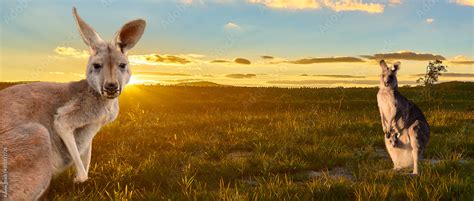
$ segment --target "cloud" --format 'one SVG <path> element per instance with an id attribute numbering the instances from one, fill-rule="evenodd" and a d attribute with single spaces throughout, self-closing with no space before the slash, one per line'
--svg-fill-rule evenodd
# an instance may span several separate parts
<path id="1" fill-rule="evenodd" d="M 234 62 L 240 64 L 249 65 L 252 63 L 248 60 L 243 58 L 236 58 L 235 57 Z"/>
<path id="2" fill-rule="evenodd" d="M 326 1 L 326 6 L 338 12 L 341 11 L 362 11 L 370 13 L 383 13 L 384 11 L 384 6 L 383 4 L 373 3 L 362 3 L 362 1 L 358 0 L 348 0 L 344 1 L 336 1 L 334 2 L 330 1 Z"/>
<path id="3" fill-rule="evenodd" d="M 225 29 L 227 29 L 240 30 L 241 28 L 242 27 L 237 24 L 232 22 L 230 22 L 225 25 L 224 26 Z"/>
<path id="4" fill-rule="evenodd" d="M 308 58 L 291 61 L 282 61 L 284 62 L 283 63 L 300 64 L 305 64 L 324 63 L 348 63 L 361 62 L 365 62 L 365 61 L 359 58 L 353 57 L 326 57 L 324 58 Z M 281 63 L 282 63 L 282 62 L 278 62 Z"/>
<path id="5" fill-rule="evenodd" d="M 446 58 L 440 55 L 436 55 L 427 53 L 417 53 L 409 51 L 399 51 L 401 52 L 389 53 L 383 53 L 371 55 L 362 55 L 361 57 L 374 60 L 386 59 L 388 60 L 392 59 L 393 60 L 413 60 L 418 61 L 439 60 L 446 60 Z"/>
<path id="6" fill-rule="evenodd" d="M 435 21 L 433 20 L 435 19 L 429 18 L 427 20 L 426 18 L 426 23 L 431 24 Z"/>
<path id="7" fill-rule="evenodd" d="M 402 2 L 401 0 L 389 0 L 389 5 L 392 6 L 397 6 L 403 3 Z"/>
<path id="8" fill-rule="evenodd" d="M 134 74 L 139 75 L 145 75 L 162 76 L 192 76 L 191 74 L 175 72 L 163 72 L 147 71 L 136 71 L 138 72 L 134 72 Z"/>
<path id="9" fill-rule="evenodd" d="M 235 63 L 240 64 L 249 65 L 252 63 L 248 60 L 243 58 L 236 58 L 232 61 L 222 59 L 218 59 L 210 61 L 210 63 Z"/>
<path id="10" fill-rule="evenodd" d="M 474 74 L 472 73 L 442 73 L 442 76 L 447 77 L 470 77 L 468 78 L 474 77 Z"/>
<path id="11" fill-rule="evenodd" d="M 314 75 L 303 74 L 299 75 L 302 76 L 306 77 L 309 76 L 320 77 L 324 77 L 339 78 L 365 78 L 365 76 L 361 76 L 347 75 Z"/>
<path id="12" fill-rule="evenodd" d="M 454 58 L 454 59 L 450 61 L 449 62 L 453 64 L 465 65 L 469 65 L 474 64 L 474 60 L 471 60 L 467 57 L 463 55 L 459 55 L 455 57 Z"/>
<path id="13" fill-rule="evenodd" d="M 364 3 L 359 0 L 347 0 L 343 1 L 335 0 L 248 0 L 249 3 L 260 4 L 264 5 L 271 8 L 280 9 L 288 9 L 292 10 L 307 9 L 313 9 L 328 8 L 337 12 L 344 11 L 361 11 L 371 13 L 383 13 L 385 5 L 378 3 Z M 390 5 L 398 5 L 396 0 L 390 0 Z"/>
<path id="14" fill-rule="evenodd" d="M 231 61 L 218 59 L 217 60 L 213 60 L 209 62 L 211 63 L 231 63 Z"/>
<path id="15" fill-rule="evenodd" d="M 275 58 L 272 56 L 264 55 L 260 57 L 263 59 L 271 59 Z"/>
<path id="16" fill-rule="evenodd" d="M 128 55 L 129 61 L 132 65 L 142 64 L 147 65 L 183 65 L 195 63 L 202 63 L 201 59 L 205 55 L 195 54 L 181 54 L 177 55 L 163 54 L 164 55 L 157 54 L 145 54 L 143 55 Z M 54 49 L 54 52 L 59 55 L 72 57 L 77 58 L 85 58 L 89 57 L 89 52 L 82 50 L 78 50 L 74 48 L 70 47 L 63 47 L 59 46 Z"/>
<path id="17" fill-rule="evenodd" d="M 320 77 L 324 77 L 339 78 L 365 78 L 365 76 L 361 76 L 349 75 L 314 75 L 312 76 Z"/>
<path id="18" fill-rule="evenodd" d="M 327 84 L 348 84 L 369 85 L 378 85 L 380 81 L 376 80 L 270 80 L 272 81 L 267 81 L 268 84 L 272 84 L 291 85 L 308 85 Z M 416 84 L 416 82 L 414 81 L 399 81 L 399 84 L 402 85 L 412 84 Z"/>
<path id="19" fill-rule="evenodd" d="M 251 78 L 256 77 L 256 74 L 228 74 L 224 76 L 235 79 Z"/>
<path id="20" fill-rule="evenodd" d="M 171 55 L 162 55 L 155 54 L 151 55 L 146 55 L 145 58 L 148 61 L 155 62 L 168 63 L 172 63 L 183 64 L 190 63 L 191 61 L 185 58 L 177 56 Z"/>
<path id="21" fill-rule="evenodd" d="M 469 65 L 474 64 L 474 61 L 470 60 L 472 61 L 450 61 L 450 63 L 464 65 Z"/>
<path id="22" fill-rule="evenodd" d="M 54 49 L 54 52 L 59 55 L 66 56 L 70 56 L 76 58 L 85 58 L 89 57 L 89 53 L 88 52 L 84 50 L 80 50 L 70 47 L 63 47 L 59 46 Z"/>
<path id="23" fill-rule="evenodd" d="M 203 55 L 193 54 L 183 54 L 179 55 L 161 54 L 163 55 L 157 54 L 147 54 L 143 55 L 129 55 L 129 62 L 132 64 L 136 65 L 140 64 L 149 65 L 185 65 L 199 63 L 202 61 L 198 58 L 204 57 Z"/>
<path id="24" fill-rule="evenodd" d="M 286 9 L 316 9 L 321 7 L 321 5 L 318 1 L 314 0 L 248 0 L 248 2 L 258 4 L 262 4 L 266 6 L 271 8 Z"/>
<path id="25" fill-rule="evenodd" d="M 472 73 L 443 73 L 442 72 L 441 77 L 447 77 L 464 78 L 470 78 L 474 77 L 474 74 Z M 414 74 L 409 76 L 416 77 L 418 77 L 426 75 L 424 74 Z"/>
<path id="26" fill-rule="evenodd" d="M 450 0 L 450 2 L 461 5 L 468 6 L 474 6 L 474 0 Z"/>

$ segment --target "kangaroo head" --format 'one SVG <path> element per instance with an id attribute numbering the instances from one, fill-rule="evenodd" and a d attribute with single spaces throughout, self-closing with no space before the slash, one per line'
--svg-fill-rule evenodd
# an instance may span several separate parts
<path id="1" fill-rule="evenodd" d="M 399 139 L 400 135 L 399 133 L 391 133 L 388 139 L 391 146 L 392 144 L 392 147 L 397 147 L 398 143 L 399 143 Z"/>
<path id="2" fill-rule="evenodd" d="M 380 62 L 380 66 L 382 70 L 382 73 L 380 79 L 380 84 L 381 89 L 383 87 L 391 89 L 394 89 L 398 87 L 398 81 L 396 75 L 398 70 L 399 70 L 401 63 L 399 62 L 394 63 L 392 67 L 388 67 L 384 60 L 381 60 Z"/>
<path id="3" fill-rule="evenodd" d="M 104 97 L 112 99 L 119 96 L 124 86 L 129 82 L 131 74 L 128 64 L 127 51 L 131 49 L 138 41 L 144 32 L 146 22 L 141 19 L 134 20 L 127 23 L 117 32 L 112 42 L 105 42 L 97 33 L 94 29 L 82 20 L 77 13 L 76 8 L 73 8 L 73 15 L 76 21 L 80 34 L 85 42 L 90 48 L 90 55 L 87 66 L 86 77 L 88 84 L 97 92 Z"/>

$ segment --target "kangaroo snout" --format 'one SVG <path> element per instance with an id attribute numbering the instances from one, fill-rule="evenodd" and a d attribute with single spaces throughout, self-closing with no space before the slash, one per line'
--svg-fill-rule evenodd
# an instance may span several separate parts
<path id="1" fill-rule="evenodd" d="M 121 94 L 119 93 L 121 92 L 120 87 L 118 83 L 119 82 L 106 82 L 103 87 L 103 93 L 104 95 L 104 92 L 108 99 L 109 98 L 114 98 Z"/>

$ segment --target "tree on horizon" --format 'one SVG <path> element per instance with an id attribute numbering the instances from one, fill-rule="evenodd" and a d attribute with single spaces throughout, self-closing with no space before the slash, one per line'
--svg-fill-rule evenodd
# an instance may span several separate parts
<path id="1" fill-rule="evenodd" d="M 434 61 L 430 61 L 427 67 L 426 68 L 426 72 L 424 76 L 418 79 L 417 78 L 417 83 L 423 83 L 424 86 L 429 86 L 437 83 L 439 79 L 439 75 L 440 77 L 442 74 L 442 72 L 447 72 L 447 67 L 449 66 L 443 65 L 441 60 L 436 60 Z"/>

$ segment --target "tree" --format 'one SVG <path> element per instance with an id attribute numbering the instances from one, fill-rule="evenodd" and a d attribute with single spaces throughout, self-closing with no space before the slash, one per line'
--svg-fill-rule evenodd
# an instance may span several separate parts
<path id="1" fill-rule="evenodd" d="M 438 83 L 438 78 L 441 74 L 442 76 L 442 72 L 447 72 L 447 66 L 442 64 L 442 61 L 440 60 L 436 60 L 434 61 L 430 61 L 426 69 L 426 71 L 425 75 L 417 80 L 417 83 L 423 83 L 425 86 L 429 86 L 435 84 L 437 81 Z"/>

